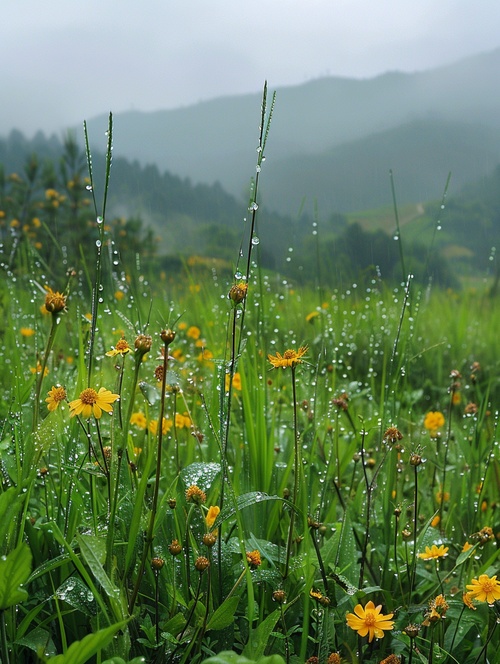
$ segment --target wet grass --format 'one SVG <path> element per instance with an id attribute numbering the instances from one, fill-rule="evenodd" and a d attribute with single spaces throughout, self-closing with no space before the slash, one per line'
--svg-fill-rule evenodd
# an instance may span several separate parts
<path id="1" fill-rule="evenodd" d="M 113 249 L 114 231 L 101 216 L 94 258 L 96 270 L 78 269 L 56 284 L 33 252 L 15 269 L 4 256 L 1 402 L 2 490 L 0 497 L 0 639 L 2 662 L 204 662 L 328 662 L 494 662 L 499 645 L 498 518 L 500 455 L 497 433 L 500 390 L 497 352 L 499 305 L 482 292 L 447 293 L 406 284 L 395 288 L 380 282 L 336 292 L 298 290 L 281 279 L 260 272 L 252 225 L 244 228 L 241 255 L 232 280 L 214 270 L 182 272 L 174 280 L 121 261 Z M 257 185 L 249 207 L 250 224 L 257 213 Z M 267 116 L 264 107 L 259 147 L 264 147 Z M 381 607 L 385 622 L 373 615 L 370 602 Z"/>

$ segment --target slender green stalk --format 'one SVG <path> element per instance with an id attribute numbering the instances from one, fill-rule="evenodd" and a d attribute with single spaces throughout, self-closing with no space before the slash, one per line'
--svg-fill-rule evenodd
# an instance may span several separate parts
<path id="1" fill-rule="evenodd" d="M 2 664 L 10 664 L 9 655 L 7 635 L 6 629 L 5 610 L 1 610 L 0 613 L 0 639 L 2 659 Z"/>
<path id="2" fill-rule="evenodd" d="M 292 387 L 293 411 L 293 425 L 294 447 L 294 480 L 291 507 L 290 519 L 287 542 L 285 562 L 285 568 L 283 576 L 284 580 L 288 577 L 291 552 L 293 540 L 293 536 L 295 517 L 295 512 L 299 490 L 300 454 L 299 437 L 297 415 L 297 403 L 296 386 L 295 371 L 296 367 L 293 363 L 291 367 Z"/>
<path id="3" fill-rule="evenodd" d="M 148 527 L 145 537 L 144 546 L 136 580 L 129 603 L 129 613 L 132 614 L 138 595 L 148 555 L 153 543 L 153 534 L 157 511 L 160 486 L 162 450 L 163 428 L 163 423 L 165 408 L 166 383 L 168 364 L 168 347 L 175 337 L 175 333 L 171 330 L 165 330 L 160 334 L 164 343 L 163 350 L 163 366 L 161 395 L 158 428 L 157 454 L 155 480 L 152 502 Z"/>
<path id="4" fill-rule="evenodd" d="M 40 398 L 43 381 L 48 361 L 54 342 L 56 333 L 60 319 L 58 312 L 51 315 L 51 326 L 41 364 L 40 371 L 37 377 L 36 387 L 35 392 L 34 409 L 32 427 L 32 431 L 35 432 L 38 426 L 40 406 Z"/>

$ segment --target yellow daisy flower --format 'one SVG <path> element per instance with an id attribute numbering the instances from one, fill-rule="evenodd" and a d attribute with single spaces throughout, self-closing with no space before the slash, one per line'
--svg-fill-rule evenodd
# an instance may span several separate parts
<path id="1" fill-rule="evenodd" d="M 275 356 L 269 354 L 268 357 L 269 362 L 272 364 L 273 368 L 281 368 L 294 367 L 302 362 L 302 358 L 308 350 L 308 346 L 301 346 L 297 351 L 289 349 L 284 352 L 283 356 L 277 352 Z"/>
<path id="2" fill-rule="evenodd" d="M 21 336 L 26 337 L 30 337 L 34 335 L 35 334 L 35 330 L 31 328 L 27 327 L 22 327 L 21 326 L 20 331 Z"/>
<path id="3" fill-rule="evenodd" d="M 47 407 L 49 411 L 55 411 L 58 407 L 60 402 L 64 401 L 67 395 L 64 387 L 60 386 L 53 386 L 49 391 L 46 399 L 45 400 L 47 403 Z"/>
<path id="4" fill-rule="evenodd" d="M 438 411 L 432 411 L 427 413 L 424 420 L 424 427 L 429 431 L 431 435 L 435 435 L 438 430 L 444 425 L 445 421 L 444 415 Z"/>
<path id="5" fill-rule="evenodd" d="M 489 577 L 485 574 L 481 574 L 478 579 L 472 579 L 471 583 L 466 586 L 468 591 L 467 594 L 470 599 L 475 599 L 482 602 L 486 602 L 492 605 L 495 601 L 500 600 L 500 583 L 497 579 L 496 575 Z"/>
<path id="6" fill-rule="evenodd" d="M 94 388 L 87 388 L 80 393 L 79 398 L 70 402 L 70 417 L 81 415 L 85 420 L 93 415 L 97 420 L 101 417 L 103 411 L 112 413 L 112 409 L 111 405 L 119 398 L 119 394 L 114 394 L 101 386 L 98 393 Z"/>
<path id="7" fill-rule="evenodd" d="M 381 638 L 384 636 L 384 630 L 392 630 L 395 622 L 391 620 L 393 613 L 385 615 L 381 613 L 382 605 L 375 606 L 373 602 L 369 601 L 364 608 L 359 603 L 354 609 L 354 613 L 349 613 L 346 617 L 347 625 L 362 637 L 368 635 L 370 644 L 374 637 Z"/>
<path id="8" fill-rule="evenodd" d="M 128 344 L 124 337 L 117 341 L 116 346 L 106 353 L 106 356 L 113 357 L 117 355 L 124 355 L 128 353 L 132 350 Z"/>
<path id="9" fill-rule="evenodd" d="M 447 555 L 449 548 L 443 545 L 437 546 L 433 543 L 432 547 L 426 547 L 425 552 L 417 554 L 418 557 L 424 560 L 438 559 Z"/>

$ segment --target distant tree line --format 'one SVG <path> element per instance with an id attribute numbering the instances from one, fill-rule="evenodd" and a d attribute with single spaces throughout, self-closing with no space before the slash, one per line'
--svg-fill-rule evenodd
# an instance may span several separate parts
<path id="1" fill-rule="evenodd" d="M 491 267 L 491 247 L 500 226 L 500 166 L 492 175 L 448 202 L 442 230 L 435 243 L 407 242 L 403 233 L 404 267 L 398 242 L 382 231 L 367 231 L 340 214 L 332 213 L 325 219 L 314 220 L 306 214 L 294 219 L 268 211 L 264 205 L 258 211 L 256 233 L 260 240 L 258 250 L 260 264 L 300 283 L 335 287 L 376 279 L 400 283 L 409 272 L 420 282 L 455 288 L 459 287 L 461 272 L 485 262 Z M 59 271 L 87 257 L 98 236 L 92 193 L 99 205 L 102 199 L 105 163 L 102 153 L 92 153 L 94 191 L 90 193 L 86 157 L 72 134 L 61 141 L 55 137 L 47 139 L 40 133 L 30 140 L 15 130 L 7 139 L 0 139 L 0 228 L 5 264 L 26 264 L 27 251 L 46 265 L 49 271 Z M 246 243 L 250 214 L 243 203 L 226 193 L 218 183 L 211 185 L 196 184 L 168 173 L 161 173 L 155 165 L 142 166 L 137 162 L 113 157 L 106 223 L 112 233 L 114 251 L 120 253 L 122 263 L 133 261 L 138 253 L 151 265 L 155 261 L 164 266 L 178 263 L 173 257 L 204 256 L 225 260 L 229 269 Z M 458 262 L 446 260 L 443 251 L 452 243 L 462 243 L 465 249 Z M 430 216 L 439 213 L 439 203 L 426 205 Z"/>

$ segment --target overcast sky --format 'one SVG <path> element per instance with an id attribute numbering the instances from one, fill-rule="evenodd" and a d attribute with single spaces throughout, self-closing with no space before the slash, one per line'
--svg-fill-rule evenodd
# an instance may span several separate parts
<path id="1" fill-rule="evenodd" d="M 0 0 L 0 135 L 6 135 L 14 126 L 30 134 L 39 128 L 49 133 L 108 111 L 153 110 L 183 106 L 222 95 L 260 91 L 266 78 L 271 88 L 297 84 L 325 75 L 367 78 L 389 70 L 416 71 L 450 63 L 467 56 L 500 47 L 500 0 L 83 0 Z"/>

